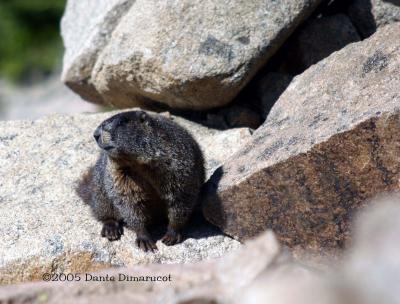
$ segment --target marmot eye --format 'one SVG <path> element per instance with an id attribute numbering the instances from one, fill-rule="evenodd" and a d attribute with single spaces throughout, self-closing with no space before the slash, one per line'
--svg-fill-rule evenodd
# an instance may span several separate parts
<path id="1" fill-rule="evenodd" d="M 117 122 L 117 126 L 122 126 L 127 124 L 128 123 L 128 119 L 124 117 L 120 117 Z"/>
<path id="2" fill-rule="evenodd" d="M 139 121 L 142 123 L 146 121 L 147 116 L 145 112 L 141 112 L 139 115 Z"/>

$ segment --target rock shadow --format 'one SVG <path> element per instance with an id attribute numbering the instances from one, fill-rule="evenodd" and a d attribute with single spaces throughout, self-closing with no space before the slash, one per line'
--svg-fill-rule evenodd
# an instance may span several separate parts
<path id="1" fill-rule="evenodd" d="M 397 6 L 400 6 L 400 0 L 383 0 L 384 2 L 388 2 Z"/>
<path id="2" fill-rule="evenodd" d="M 360 4 L 357 10 L 353 7 L 349 7 L 349 13 L 352 22 L 361 37 L 364 39 L 369 37 L 375 33 L 377 29 L 377 24 L 376 26 L 375 18 L 372 12 L 372 5 L 371 0 L 363 0 L 362 3 L 362 8 Z M 397 0 L 389 0 L 392 1 L 399 1 Z"/>
<path id="3" fill-rule="evenodd" d="M 226 220 L 224 212 L 223 213 L 222 203 L 218 195 L 218 186 L 221 179 L 224 173 L 223 166 L 220 166 L 212 175 L 203 187 L 201 198 L 201 208 L 203 215 L 212 214 L 213 219 L 214 219 L 218 222 L 219 226 L 225 226 Z M 222 231 L 211 223 L 210 226 L 215 227 L 213 231 L 218 232 L 218 234 L 224 234 Z"/>
<path id="4" fill-rule="evenodd" d="M 202 214 L 201 210 L 196 210 L 192 216 L 188 223 L 182 232 L 183 236 L 183 240 L 190 239 L 203 239 L 209 237 L 220 235 L 225 235 L 220 229 L 206 220 Z M 154 240 L 160 240 L 164 235 L 167 229 L 167 222 L 156 225 L 152 225 L 154 226 L 149 227 L 149 232 Z"/>

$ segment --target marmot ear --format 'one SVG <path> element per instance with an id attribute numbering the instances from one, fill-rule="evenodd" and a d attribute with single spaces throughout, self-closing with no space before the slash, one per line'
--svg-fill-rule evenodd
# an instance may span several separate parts
<path id="1" fill-rule="evenodd" d="M 139 120 L 142 124 L 143 123 L 147 120 L 147 114 L 145 112 L 141 112 L 139 115 Z"/>

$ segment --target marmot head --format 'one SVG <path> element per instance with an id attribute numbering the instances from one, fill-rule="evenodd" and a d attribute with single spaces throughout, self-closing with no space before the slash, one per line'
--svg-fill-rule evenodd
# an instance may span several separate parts
<path id="1" fill-rule="evenodd" d="M 165 124 L 159 122 L 164 118 L 148 114 L 143 111 L 130 111 L 117 114 L 102 122 L 96 129 L 93 135 L 99 147 L 108 154 L 108 156 L 116 160 L 134 160 L 140 163 L 146 163 L 163 155 L 168 155 L 167 149 L 168 135 L 165 128 L 161 127 Z"/>

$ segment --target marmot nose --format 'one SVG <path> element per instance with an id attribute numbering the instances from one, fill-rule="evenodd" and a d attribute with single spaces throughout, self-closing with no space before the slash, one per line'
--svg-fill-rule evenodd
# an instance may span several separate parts
<path id="1" fill-rule="evenodd" d="M 96 129 L 93 135 L 96 141 L 98 142 L 100 138 L 101 134 L 100 130 L 98 129 Z"/>

